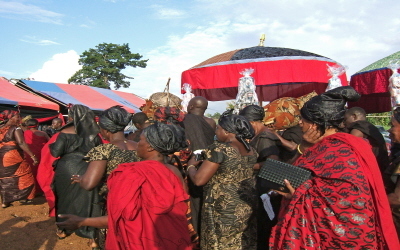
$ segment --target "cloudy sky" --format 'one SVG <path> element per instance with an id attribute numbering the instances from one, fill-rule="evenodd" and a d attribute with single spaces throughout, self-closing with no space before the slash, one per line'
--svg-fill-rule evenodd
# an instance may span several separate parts
<path id="1" fill-rule="evenodd" d="M 128 89 L 119 89 L 147 98 L 153 93 L 163 91 L 168 78 L 171 77 L 171 93 L 179 94 L 181 72 L 215 55 L 236 49 L 251 47 L 257 45 L 261 34 L 266 34 L 265 46 L 290 48 L 303 50 L 326 56 L 348 67 L 349 76 L 375 61 L 400 50 L 400 0 L 353 0 L 349 1 L 301 0 L 249 0 L 245 1 L 231 0 L 134 0 L 101 0 L 79 1 L 34 0 L 0 1 L 1 59 L 0 66 L 0 75 L 9 78 L 23 78 L 32 77 L 39 81 L 66 83 L 68 78 L 79 68 L 78 61 L 80 53 L 103 42 L 120 44 L 128 42 L 132 52 L 142 54 L 144 59 L 149 59 L 147 68 L 128 69 L 124 73 L 135 78 Z M 225 108 L 225 104 L 212 104 L 209 113 Z"/>

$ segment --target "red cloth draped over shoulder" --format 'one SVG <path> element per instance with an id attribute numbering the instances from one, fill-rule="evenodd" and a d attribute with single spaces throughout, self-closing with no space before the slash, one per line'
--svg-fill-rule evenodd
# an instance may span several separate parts
<path id="1" fill-rule="evenodd" d="M 39 163 L 40 163 L 41 159 L 41 151 L 44 146 L 47 142 L 48 138 L 44 136 L 40 136 L 35 134 L 34 131 L 28 129 L 28 130 L 24 131 L 24 138 L 31 151 L 36 157 Z M 26 154 L 26 160 L 29 164 L 31 168 L 33 174 L 35 178 L 36 193 L 41 193 L 43 192 L 38 184 L 37 179 L 38 165 L 34 165 L 33 163 L 34 163 L 32 159 L 29 155 Z"/>
<path id="2" fill-rule="evenodd" d="M 37 180 L 40 186 L 44 193 L 46 199 L 49 206 L 49 216 L 54 217 L 55 215 L 55 196 L 51 186 L 54 177 L 53 162 L 58 158 L 51 156 L 49 145 L 56 141 L 57 137 L 58 137 L 59 133 L 55 133 L 50 139 L 44 146 L 41 152 L 41 159 L 40 163 L 38 167 Z"/>
<path id="3" fill-rule="evenodd" d="M 364 139 L 343 133 L 337 133 L 327 137 L 309 149 L 296 161 L 295 165 L 312 170 L 315 176 L 297 188 L 291 200 L 286 203 L 281 209 L 278 224 L 273 230 L 270 240 L 271 249 L 369 249 L 400 249 L 399 242 L 393 222 L 391 212 L 378 165 L 369 144 Z"/>
<path id="4" fill-rule="evenodd" d="M 174 249 L 191 249 L 191 244 L 186 217 L 186 212 L 188 208 L 186 201 L 189 197 L 184 190 L 181 182 L 175 174 L 164 165 L 156 161 L 143 161 L 140 162 L 120 164 L 110 175 L 107 181 L 109 191 L 107 203 L 108 217 L 108 230 L 106 244 L 106 249 L 133 249 L 140 250 L 163 249 L 167 250 Z"/>

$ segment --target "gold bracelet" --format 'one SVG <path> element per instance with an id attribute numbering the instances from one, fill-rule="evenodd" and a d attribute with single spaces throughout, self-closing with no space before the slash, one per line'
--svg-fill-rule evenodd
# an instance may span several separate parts
<path id="1" fill-rule="evenodd" d="M 188 166 L 186 170 L 187 171 L 189 171 L 190 167 L 192 167 L 196 168 L 196 166 L 192 164 Z"/>
<path id="2" fill-rule="evenodd" d="M 300 148 L 300 144 L 298 144 L 297 149 L 297 150 L 300 154 L 304 154 L 303 153 Z"/>

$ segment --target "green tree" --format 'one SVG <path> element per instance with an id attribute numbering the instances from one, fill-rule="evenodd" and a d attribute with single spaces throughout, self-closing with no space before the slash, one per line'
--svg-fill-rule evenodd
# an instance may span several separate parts
<path id="1" fill-rule="evenodd" d="M 212 115 L 208 113 L 204 116 L 208 117 L 214 119 L 214 120 L 218 120 L 220 118 L 221 114 L 218 112 L 217 112 L 213 114 Z"/>
<path id="2" fill-rule="evenodd" d="M 128 44 L 121 45 L 109 43 L 103 43 L 101 44 L 97 45 L 95 49 L 90 49 L 82 53 L 79 60 L 79 64 L 82 65 L 82 69 L 78 70 L 67 82 L 70 83 L 93 86 L 96 87 L 111 89 L 111 85 L 113 82 L 115 90 L 121 87 L 125 88 L 130 86 L 130 82 L 125 79 L 134 79 L 121 73 L 122 70 L 129 66 L 132 67 L 137 67 L 146 68 L 148 60 L 140 60 L 143 55 L 132 53 L 131 52 Z"/>
<path id="3" fill-rule="evenodd" d="M 383 113 L 371 113 L 367 115 L 367 120 L 373 124 L 376 125 L 380 125 L 384 127 L 386 128 L 384 129 L 388 129 L 390 126 L 391 112 L 385 112 Z"/>

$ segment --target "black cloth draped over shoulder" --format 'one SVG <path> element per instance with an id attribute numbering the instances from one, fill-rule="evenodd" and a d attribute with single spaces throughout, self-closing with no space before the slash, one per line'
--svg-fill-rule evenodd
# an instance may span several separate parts
<path id="1" fill-rule="evenodd" d="M 374 125 L 367 121 L 357 121 L 353 123 L 349 129 L 350 131 L 354 129 L 356 129 L 360 131 L 365 135 L 367 136 L 367 139 L 370 143 L 372 147 L 372 150 L 377 159 L 379 167 L 382 173 L 384 173 L 389 164 L 389 158 L 386 146 L 386 143 L 382 135 L 378 129 L 378 128 L 374 126 Z"/>
<path id="2" fill-rule="evenodd" d="M 185 127 L 185 131 L 186 137 L 190 142 L 190 149 L 193 150 L 201 149 L 205 149 L 214 142 L 215 131 L 211 126 L 202 116 L 191 114 L 186 114 L 185 118 L 183 122 Z"/>

